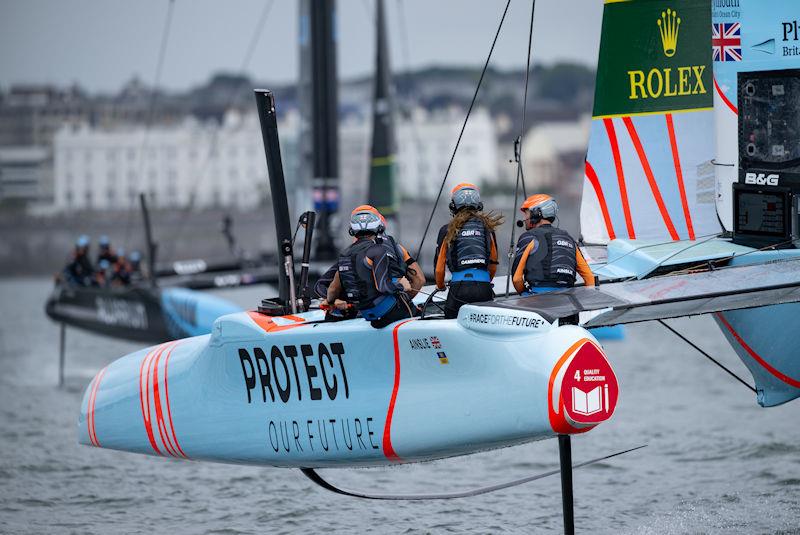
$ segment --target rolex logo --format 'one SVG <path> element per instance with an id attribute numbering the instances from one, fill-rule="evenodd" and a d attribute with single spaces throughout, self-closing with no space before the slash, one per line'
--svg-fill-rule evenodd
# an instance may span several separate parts
<path id="1" fill-rule="evenodd" d="M 667 57 L 673 57 L 676 51 L 679 29 L 682 20 L 677 16 L 677 12 L 668 8 L 666 12 L 662 12 L 661 17 L 657 22 L 659 29 L 664 52 Z"/>

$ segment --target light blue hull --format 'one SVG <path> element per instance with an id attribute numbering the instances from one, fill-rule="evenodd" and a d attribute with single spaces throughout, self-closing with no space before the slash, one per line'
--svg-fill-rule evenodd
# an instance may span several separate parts
<path id="1" fill-rule="evenodd" d="M 800 304 L 787 304 L 725 312 L 714 316 L 726 338 L 752 374 L 758 394 L 757 402 L 764 407 L 775 406 L 800 397 L 800 343 L 797 338 L 800 331 Z M 760 264 L 774 260 L 793 258 L 800 256 L 800 250 L 796 249 L 757 252 L 752 248 L 736 245 L 722 238 L 703 241 L 663 243 L 649 243 L 626 240 L 615 240 L 608 245 L 608 263 L 591 266 L 596 273 L 606 277 L 621 277 L 644 278 L 659 268 L 667 266 L 701 266 L 709 260 L 726 259 L 733 255 L 730 265 Z M 764 264 L 764 269 L 769 270 L 769 264 Z"/>
<path id="2" fill-rule="evenodd" d="M 776 406 L 800 397 L 800 343 L 797 338 L 800 331 L 800 304 L 786 304 L 760 308 L 725 312 L 715 315 L 715 319 L 729 342 L 751 373 L 755 381 L 758 403 L 765 407 Z M 785 250 L 753 253 L 733 261 L 733 265 L 753 264 L 778 259 L 800 256 L 800 250 Z"/>
<path id="3" fill-rule="evenodd" d="M 616 379 L 600 347 L 589 333 L 578 326 L 552 326 L 533 313 L 490 307 L 464 306 L 458 320 L 410 320 L 377 330 L 361 319 L 332 323 L 313 323 L 319 312 L 273 319 L 251 312 L 220 317 L 212 334 L 151 347 L 119 359 L 100 371 L 86 391 L 78 424 L 80 443 L 146 454 L 247 464 L 309 467 L 375 465 L 436 459 L 551 437 L 558 432 L 579 433 L 611 417 L 618 395 Z"/>

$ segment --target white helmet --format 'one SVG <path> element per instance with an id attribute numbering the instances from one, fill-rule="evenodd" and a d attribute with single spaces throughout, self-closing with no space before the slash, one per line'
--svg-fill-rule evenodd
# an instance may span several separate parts
<path id="1" fill-rule="evenodd" d="M 385 231 L 386 221 L 377 209 L 369 205 L 362 205 L 355 208 L 351 213 L 349 234 L 355 236 L 364 233 L 369 233 L 380 234 Z"/>

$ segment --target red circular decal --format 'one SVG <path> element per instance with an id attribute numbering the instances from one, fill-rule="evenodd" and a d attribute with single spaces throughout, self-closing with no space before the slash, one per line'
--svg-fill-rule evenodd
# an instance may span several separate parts
<path id="1" fill-rule="evenodd" d="M 585 424 L 597 424 L 610 418 L 616 405 L 618 397 L 618 385 L 616 377 L 609 363 L 600 349 L 590 342 L 585 342 L 571 360 L 563 377 L 561 388 L 561 395 L 564 405 L 565 412 L 569 419 L 576 423 Z"/>

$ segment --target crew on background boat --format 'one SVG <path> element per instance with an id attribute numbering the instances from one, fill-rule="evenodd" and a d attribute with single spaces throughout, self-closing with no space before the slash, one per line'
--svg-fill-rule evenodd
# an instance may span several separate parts
<path id="1" fill-rule="evenodd" d="M 82 235 L 77 239 L 71 260 L 65 267 L 62 272 L 63 279 L 70 285 L 83 286 L 91 286 L 95 284 L 94 277 L 94 268 L 89 258 L 90 237 Z"/>
<path id="2" fill-rule="evenodd" d="M 130 281 L 134 284 L 142 281 L 145 277 L 142 267 L 141 260 L 141 254 L 138 250 L 133 250 L 130 255 L 129 259 L 130 273 Z"/>
<path id="3" fill-rule="evenodd" d="M 474 184 L 460 183 L 452 189 L 449 207 L 452 215 L 451 221 L 440 228 L 437 239 L 434 262 L 437 289 L 445 289 L 445 268 L 452 273 L 445 308 L 445 318 L 456 318 L 458 311 L 463 304 L 490 301 L 494 298 L 491 281 L 494 276 L 498 262 L 495 231 L 503 222 L 502 216 L 484 212 L 479 190 Z"/>
<path id="4" fill-rule="evenodd" d="M 103 260 L 107 260 L 112 266 L 117 260 L 117 256 L 114 251 L 112 247 L 109 239 L 107 235 L 102 235 L 98 241 L 99 248 L 97 260 L 97 265 Z"/>
<path id="5" fill-rule="evenodd" d="M 523 295 L 528 295 L 547 292 L 575 286 L 576 272 L 580 274 L 586 286 L 594 286 L 595 282 L 594 275 L 579 249 L 575 240 L 566 231 L 553 226 L 558 210 L 558 205 L 551 196 L 544 194 L 536 194 L 527 198 L 520 209 L 524 215 L 524 224 L 526 231 L 518 239 L 513 262 L 513 284 L 517 292 Z"/>
<path id="6" fill-rule="evenodd" d="M 337 271 L 327 290 L 327 305 L 342 309 L 347 305 L 352 306 L 376 328 L 382 328 L 396 321 L 414 316 L 415 308 L 407 292 L 413 288 L 404 275 L 393 281 L 393 273 L 399 273 L 402 258 L 384 245 L 381 235 L 385 229 L 385 221 L 379 212 L 371 206 L 365 205 L 356 208 L 351 214 L 349 233 L 357 239 L 340 255 L 337 265 Z"/>
<path id="7" fill-rule="evenodd" d="M 112 274 L 110 280 L 110 285 L 116 287 L 123 286 L 127 286 L 131 284 L 131 276 L 132 268 L 126 257 L 125 250 L 120 247 L 117 251 L 116 258 L 117 258 L 116 262 L 112 265 Z"/>

